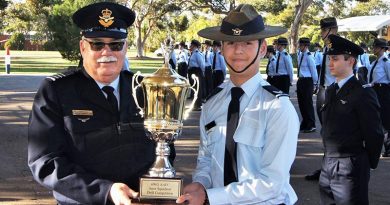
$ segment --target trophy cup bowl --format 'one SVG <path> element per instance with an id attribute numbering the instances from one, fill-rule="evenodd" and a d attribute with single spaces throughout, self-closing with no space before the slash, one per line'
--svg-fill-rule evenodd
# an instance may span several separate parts
<path id="1" fill-rule="evenodd" d="M 191 86 L 188 80 L 176 73 L 176 71 L 170 68 L 169 59 L 172 51 L 170 47 L 166 48 L 165 61 L 164 66 L 152 74 L 144 77 L 141 83 L 137 82 L 141 73 L 138 72 L 134 75 L 132 84 L 133 90 L 133 96 L 144 118 L 144 125 L 147 137 L 156 142 L 156 159 L 151 168 L 149 169 L 148 174 L 140 179 L 140 199 L 157 199 L 174 200 L 181 195 L 181 191 L 183 182 L 181 178 L 176 177 L 176 172 L 169 161 L 168 157 L 170 153 L 169 143 L 174 142 L 181 134 L 183 126 L 183 119 L 187 117 L 189 112 L 194 105 L 196 98 L 195 96 L 188 109 L 184 111 L 186 100 L 191 88 L 196 94 L 199 87 L 198 79 L 193 75 L 195 84 Z M 144 100 L 144 106 L 142 109 L 139 105 L 136 96 L 136 89 L 142 85 Z"/>

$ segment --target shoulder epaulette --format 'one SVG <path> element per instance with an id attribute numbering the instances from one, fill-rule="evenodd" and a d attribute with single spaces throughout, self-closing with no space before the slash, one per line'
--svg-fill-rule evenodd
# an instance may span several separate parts
<path id="1" fill-rule="evenodd" d="M 50 76 L 46 77 L 48 79 L 52 81 L 55 81 L 62 78 L 72 75 L 76 73 L 81 69 L 79 68 L 71 68 L 73 69 L 69 69 L 63 72 Z"/>
<path id="2" fill-rule="evenodd" d="M 307 52 L 307 55 L 311 55 L 311 52 Z"/>
<path id="3" fill-rule="evenodd" d="M 272 58 L 271 61 L 274 61 L 276 59 Z"/>
<path id="4" fill-rule="evenodd" d="M 270 93 L 276 96 L 277 98 L 282 97 L 284 96 L 289 97 L 289 95 L 280 90 L 275 87 L 271 85 L 263 85 L 262 87 Z"/>
<path id="5" fill-rule="evenodd" d="M 287 56 L 289 54 L 286 52 L 283 53 Z"/>
<path id="6" fill-rule="evenodd" d="M 387 58 L 383 58 L 383 61 L 386 62 L 389 60 Z"/>
<path id="7" fill-rule="evenodd" d="M 211 93 L 207 96 L 206 101 L 210 99 L 212 97 L 217 94 L 224 89 L 220 87 L 215 87 L 217 88 L 213 89 Z"/>

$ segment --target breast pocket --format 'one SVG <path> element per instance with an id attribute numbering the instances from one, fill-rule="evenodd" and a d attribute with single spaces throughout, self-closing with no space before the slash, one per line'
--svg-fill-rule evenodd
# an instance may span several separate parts
<path id="1" fill-rule="evenodd" d="M 264 146 L 264 142 L 265 124 L 265 119 L 261 120 L 253 116 L 244 115 L 241 119 L 241 120 L 235 133 L 234 138 L 237 143 L 239 143 L 253 147 L 255 147 L 260 148 Z"/>
<path id="2" fill-rule="evenodd" d="M 64 116 L 64 124 L 65 128 L 70 134 L 73 142 L 75 146 L 79 151 L 84 152 L 93 153 L 97 150 L 101 149 L 103 146 L 111 144 L 110 142 L 112 139 L 112 133 L 114 133 L 113 126 L 109 125 L 104 125 L 101 120 L 92 117 L 87 120 L 78 116 Z"/>

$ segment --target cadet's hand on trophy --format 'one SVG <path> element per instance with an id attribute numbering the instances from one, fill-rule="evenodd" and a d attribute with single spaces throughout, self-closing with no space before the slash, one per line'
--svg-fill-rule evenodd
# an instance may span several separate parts
<path id="1" fill-rule="evenodd" d="M 109 197 L 114 204 L 117 205 L 130 205 L 131 203 L 131 198 L 138 198 L 138 193 L 129 188 L 126 184 L 122 183 L 114 183 L 111 188 L 109 193 Z"/>
<path id="2" fill-rule="evenodd" d="M 180 203 L 189 202 L 186 204 L 193 205 L 203 205 L 205 201 L 206 197 L 206 192 L 203 186 L 199 183 L 195 182 L 188 185 L 183 189 L 184 194 L 179 197 L 176 201 L 176 203 Z"/>

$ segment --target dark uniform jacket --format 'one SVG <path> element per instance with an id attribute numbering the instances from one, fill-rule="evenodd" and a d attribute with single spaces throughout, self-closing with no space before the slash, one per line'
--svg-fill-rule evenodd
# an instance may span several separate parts
<path id="1" fill-rule="evenodd" d="M 54 196 L 60 204 L 101 204 L 112 203 L 107 200 L 110 187 L 114 181 L 125 183 L 134 190 L 138 190 L 140 176 L 145 174 L 155 159 L 155 144 L 145 136 L 143 122 L 132 96 L 131 82 L 133 75 L 130 71 L 122 71 L 119 82 L 120 94 L 120 123 L 116 123 L 116 118 L 108 102 L 96 82 L 83 69 L 51 77 L 44 80 L 35 97 L 29 121 L 28 135 L 29 139 L 28 150 L 28 164 L 36 181 L 53 191 Z"/>
<path id="2" fill-rule="evenodd" d="M 380 107 L 375 92 L 372 88 L 363 88 L 361 83 L 355 77 L 351 77 L 338 92 L 337 95 L 332 94 L 336 92 L 334 83 L 326 90 L 326 97 L 324 106 L 322 108 L 323 123 L 321 132 L 325 149 L 325 157 L 349 157 L 365 152 L 367 152 L 371 168 L 376 168 L 378 163 L 384 137 L 381 125 L 380 113 L 379 111 Z"/>

